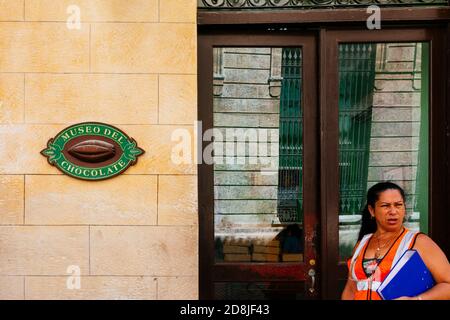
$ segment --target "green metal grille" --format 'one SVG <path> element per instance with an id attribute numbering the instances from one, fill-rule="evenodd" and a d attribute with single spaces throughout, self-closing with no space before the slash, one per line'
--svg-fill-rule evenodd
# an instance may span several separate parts
<path id="1" fill-rule="evenodd" d="M 339 46 L 339 156 L 340 178 L 340 214 L 355 214 L 360 212 L 364 204 L 367 184 L 370 139 L 375 68 L 376 44 L 343 44 Z"/>
<path id="2" fill-rule="evenodd" d="M 281 222 L 288 223 L 301 223 L 303 210 L 302 187 L 302 168 L 303 146 L 302 136 L 303 130 L 303 114 L 301 104 L 302 60 L 302 52 L 300 48 L 284 48 L 282 51 L 282 62 L 281 71 L 282 81 L 281 85 L 280 108 L 279 141 L 279 165 L 278 198 L 278 214 Z"/>

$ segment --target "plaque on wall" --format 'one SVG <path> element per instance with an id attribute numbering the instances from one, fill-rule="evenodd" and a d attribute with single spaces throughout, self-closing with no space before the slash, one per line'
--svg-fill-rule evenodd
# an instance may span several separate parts
<path id="1" fill-rule="evenodd" d="M 122 173 L 131 166 L 136 164 L 139 156 L 143 154 L 144 150 L 138 147 L 135 140 L 116 127 L 107 124 L 96 122 L 86 122 L 73 125 L 61 131 L 53 138 L 48 141 L 47 146 L 41 153 L 47 158 L 49 164 L 56 167 L 65 174 L 79 179 L 95 181 L 102 180 L 114 177 Z"/>

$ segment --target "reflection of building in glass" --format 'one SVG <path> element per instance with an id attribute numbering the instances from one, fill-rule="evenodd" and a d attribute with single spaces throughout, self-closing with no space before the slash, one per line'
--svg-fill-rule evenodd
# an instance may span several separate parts
<path id="1" fill-rule="evenodd" d="M 370 126 L 370 141 L 368 153 L 367 182 L 367 188 L 379 181 L 393 181 L 403 187 L 407 195 L 407 219 L 406 226 L 424 231 L 426 227 L 427 207 L 427 173 L 428 169 L 427 158 L 428 89 L 425 85 L 428 77 L 427 68 L 422 68 L 422 60 L 426 57 L 428 46 L 420 43 L 376 44 L 376 54 L 373 95 Z M 356 241 L 361 216 L 346 216 L 355 212 L 344 210 L 341 205 L 340 218 L 340 234 L 341 256 L 346 257 Z M 351 99 L 352 90 L 346 91 L 341 90 L 341 100 L 344 93 L 346 99 Z M 357 121 L 356 125 L 362 126 L 364 121 Z M 343 186 L 341 180 L 341 190 L 350 186 Z M 419 224 L 420 216 L 423 221 Z"/>
<path id="2" fill-rule="evenodd" d="M 301 79 L 301 49 L 261 48 L 215 48 L 214 53 L 214 126 L 224 132 L 225 144 L 215 143 L 215 155 L 224 155 L 225 159 L 222 164 L 215 163 L 215 235 L 219 240 L 216 244 L 216 252 L 222 250 L 224 261 L 244 261 L 249 260 L 257 262 L 298 261 L 302 259 L 303 238 L 298 225 L 302 222 L 301 184 L 302 124 L 300 105 L 301 97 L 300 83 Z M 256 130 L 256 154 L 254 154 L 255 136 L 235 137 L 226 134 L 227 129 L 242 130 Z M 299 231 L 288 235 L 284 229 L 286 224 L 294 224 Z M 295 250 L 287 249 L 289 242 L 292 246 L 295 242 L 300 242 Z M 267 160 L 277 165 L 267 171 Z M 241 139 L 237 146 L 231 142 Z"/>
<path id="3" fill-rule="evenodd" d="M 223 239 L 227 236 L 256 239 L 274 239 L 286 223 L 302 224 L 302 139 L 301 72 L 302 62 L 300 49 L 262 48 L 216 48 L 214 52 L 214 126 L 220 130 L 225 138 L 225 144 L 217 144 L 216 154 L 225 156 L 223 164 L 215 164 L 215 235 Z M 423 194 L 427 194 L 426 167 L 427 156 L 426 137 L 427 90 L 422 90 L 422 43 L 402 43 L 397 44 L 341 44 L 340 53 L 339 141 L 340 161 L 340 247 L 353 247 L 359 227 L 361 210 L 364 203 L 367 188 L 378 181 L 387 180 L 394 181 L 403 187 L 407 194 L 408 227 L 419 229 L 418 218 L 426 215 L 427 199 L 417 201 L 421 185 Z M 248 159 L 255 156 L 251 141 L 258 152 L 264 143 L 276 144 L 277 153 L 267 153 L 278 166 L 269 174 L 260 174 L 264 166 L 258 161 L 250 163 Z M 246 137 L 237 146 L 233 144 L 225 145 L 239 139 L 226 137 L 225 130 L 230 129 L 253 129 L 257 131 L 256 145 L 253 138 Z"/>

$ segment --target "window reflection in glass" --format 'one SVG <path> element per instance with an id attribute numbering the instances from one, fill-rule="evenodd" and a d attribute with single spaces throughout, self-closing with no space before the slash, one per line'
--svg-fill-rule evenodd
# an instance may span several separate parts
<path id="1" fill-rule="evenodd" d="M 428 43 L 350 43 L 339 45 L 339 169 L 340 177 L 339 242 L 341 260 L 348 259 L 357 240 L 361 219 L 361 211 L 365 203 L 366 190 L 378 181 L 392 181 L 403 187 L 406 193 L 407 214 L 405 225 L 409 228 L 427 233 L 428 227 L 428 91 L 429 83 L 428 64 Z"/>
<path id="2" fill-rule="evenodd" d="M 302 71 L 302 52 L 300 48 L 214 48 L 214 102 L 213 106 L 214 134 L 214 179 L 215 189 L 214 204 L 215 244 L 216 262 L 238 262 L 267 263 L 298 262 L 303 260 L 304 243 L 303 228 L 302 168 L 303 150 L 303 136 L 301 99 Z"/>

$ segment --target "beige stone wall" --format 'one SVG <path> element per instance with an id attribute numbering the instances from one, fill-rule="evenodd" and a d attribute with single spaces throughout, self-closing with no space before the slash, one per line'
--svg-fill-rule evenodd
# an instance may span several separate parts
<path id="1" fill-rule="evenodd" d="M 171 160 L 171 135 L 174 129 L 185 128 L 192 132 L 196 114 L 196 0 L 0 0 L 0 299 L 198 299 L 198 235 L 196 165 L 174 165 Z M 45 158 L 39 154 L 48 140 L 65 127 L 81 121 L 99 121 L 115 125 L 133 137 L 146 152 L 135 166 L 119 177 L 101 182 L 85 182 L 62 175 L 57 169 L 48 165 Z M 81 289 L 67 289 L 68 269 L 72 264 L 81 270 Z M 81 16 L 81 29 L 71 29 L 67 27 L 69 5 L 79 6 Z"/>

